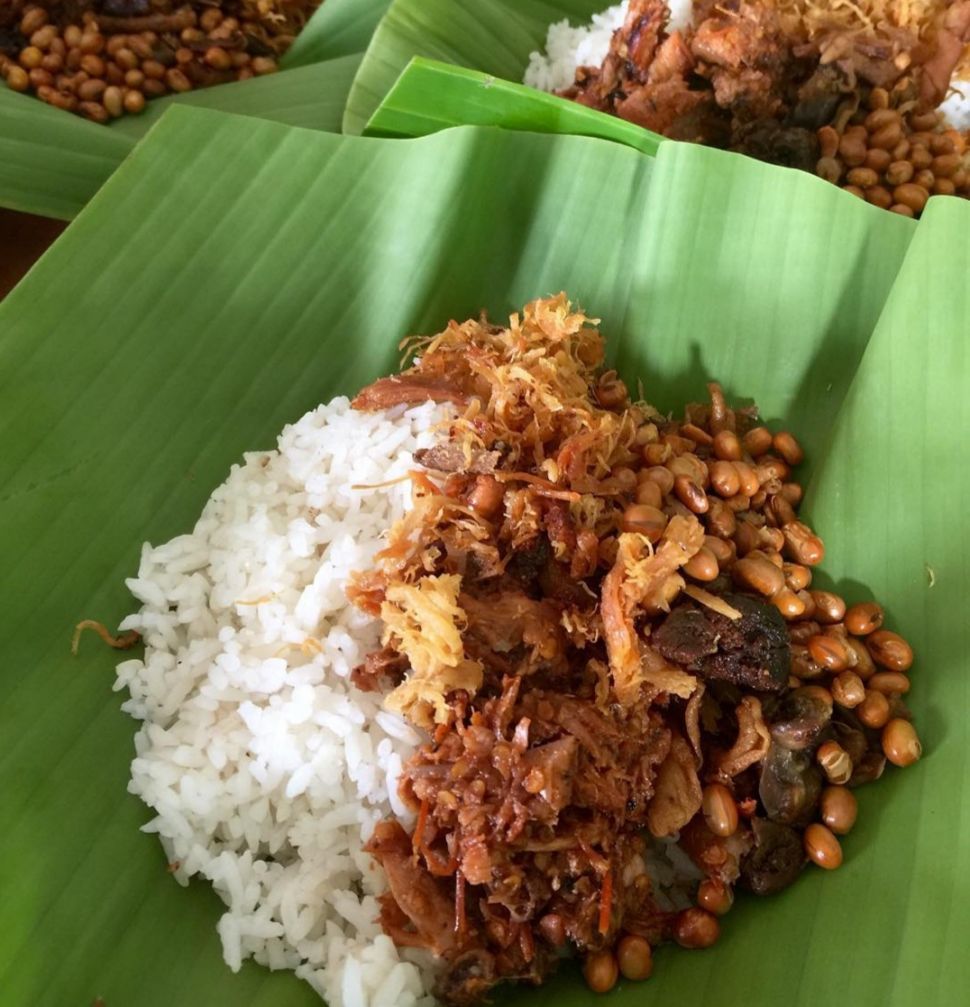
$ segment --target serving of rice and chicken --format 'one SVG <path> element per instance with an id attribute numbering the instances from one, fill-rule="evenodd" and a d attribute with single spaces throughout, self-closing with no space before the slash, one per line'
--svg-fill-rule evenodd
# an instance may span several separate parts
<path id="1" fill-rule="evenodd" d="M 530 304 L 504 326 L 474 319 L 407 343 L 410 367 L 309 413 L 280 434 L 277 449 L 248 454 L 212 496 L 192 532 L 143 551 L 139 574 L 127 583 L 143 607 L 120 627 L 145 653 L 118 665 L 116 687 L 130 693 L 123 708 L 140 722 L 129 788 L 155 811 L 145 830 L 159 835 L 175 879 L 207 878 L 227 905 L 217 927 L 231 969 L 250 957 L 272 969 L 294 969 L 334 1007 L 480 1003 L 502 982 L 542 983 L 568 956 L 577 956 L 593 991 L 651 975 L 653 947 L 667 940 L 696 950 L 714 944 L 736 888 L 771 896 L 794 882 L 808 862 L 835 869 L 856 816 L 854 788 L 919 759 L 921 747 L 904 700 L 913 651 L 883 621 L 880 605 L 811 588 L 824 544 L 797 514 L 803 491 L 792 475 L 803 453 L 792 434 L 766 429 L 754 408 L 732 409 L 716 384 L 678 420 L 659 415 L 604 366 L 604 343 L 596 326 L 561 295 Z"/>
<path id="2" fill-rule="evenodd" d="M 808 0 L 627 0 L 596 15 L 587 27 L 558 22 L 549 27 L 545 52 L 532 53 L 524 82 L 631 121 L 666 137 L 730 149 L 770 162 L 810 171 L 877 206 L 911 217 L 919 216 L 931 195 L 970 196 L 970 2 L 966 0 L 865 0 L 824 3 Z"/>

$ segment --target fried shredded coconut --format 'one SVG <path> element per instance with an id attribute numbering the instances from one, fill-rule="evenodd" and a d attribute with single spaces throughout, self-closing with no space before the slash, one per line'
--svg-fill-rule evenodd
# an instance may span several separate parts
<path id="1" fill-rule="evenodd" d="M 405 714 L 422 727 L 431 727 L 433 722 L 444 723 L 451 713 L 445 697 L 451 692 L 462 689 L 474 695 L 482 682 L 482 664 L 465 658 L 461 632 L 467 624 L 467 617 L 457 602 L 462 578 L 457 575 L 426 576 L 413 584 L 396 583 L 388 587 L 380 611 L 385 627 L 383 642 L 385 646 L 391 646 L 407 658 L 412 670 L 406 681 L 397 687 L 388 698 L 388 706 Z"/>
<path id="2" fill-rule="evenodd" d="M 674 838 L 713 884 L 731 887 L 742 875 L 755 892 L 773 891 L 793 882 L 804 861 L 801 838 L 791 824 L 820 798 L 819 771 L 812 758 L 788 749 L 836 736 L 852 749 L 868 779 L 882 770 L 881 751 L 811 691 L 793 687 L 794 653 L 785 619 L 810 618 L 805 581 L 807 566 L 822 556 L 822 543 L 795 516 L 800 492 L 783 460 L 759 450 L 757 461 L 742 444 L 755 421 L 756 410 L 730 410 L 718 385 L 709 385 L 710 405 L 689 405 L 683 422 L 665 418 L 643 402 L 632 402 L 622 381 L 604 366 L 604 344 L 596 325 L 561 295 L 532 303 L 502 327 L 482 317 L 403 344 L 411 366 L 364 389 L 353 402 L 358 409 L 392 409 L 429 400 L 450 403 L 454 412 L 411 476 L 413 508 L 390 532 L 373 568 L 357 573 L 348 593 L 360 608 L 383 621 L 382 646 L 352 672 L 359 688 L 386 691 L 386 703 L 429 734 L 400 776 L 399 797 L 415 816 L 413 830 L 396 821 L 380 822 L 368 847 L 388 877 L 379 921 L 399 946 L 428 948 L 445 962 L 436 995 L 446 1004 L 478 1004 L 502 980 L 541 983 L 569 950 L 586 955 L 611 948 L 623 934 L 641 935 L 653 945 L 678 933 L 680 915 L 652 891 L 646 865 L 647 843 Z M 743 818 L 731 836 L 709 830 L 703 786 L 727 790 Z M 823 671 L 799 655 L 813 683 Z M 778 435 L 789 456 L 797 446 L 789 435 Z M 781 549 L 796 566 L 786 572 Z M 838 637 L 824 636 L 828 654 Z"/>

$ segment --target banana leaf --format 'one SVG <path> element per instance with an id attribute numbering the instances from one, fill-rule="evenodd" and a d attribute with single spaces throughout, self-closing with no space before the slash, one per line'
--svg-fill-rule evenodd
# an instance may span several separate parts
<path id="1" fill-rule="evenodd" d="M 502 80 L 482 72 L 417 57 L 409 64 L 367 124 L 363 135 L 407 138 L 427 135 L 456 125 L 488 125 L 539 132 L 555 132 L 598 137 L 623 143 L 652 156 L 664 138 L 634 124 L 532 88 Z"/>
<path id="2" fill-rule="evenodd" d="M 270 447 L 285 421 L 396 366 L 399 338 L 489 309 L 497 318 L 535 296 L 564 289 L 599 317 L 622 373 L 663 409 L 703 395 L 705 380 L 719 377 L 734 397 L 751 397 L 804 441 L 815 473 L 809 508 L 829 546 L 828 570 L 853 600 L 874 593 L 920 652 L 910 699 L 928 750 L 924 762 L 862 790 L 860 824 L 845 841 L 846 864 L 835 874 L 812 869 L 788 892 L 767 900 L 739 898 L 717 946 L 702 953 L 663 948 L 647 985 L 621 984 L 611 1004 L 702 1002 L 709 1006 L 960 1003 L 970 977 L 963 939 L 970 926 L 970 847 L 963 839 L 968 811 L 965 591 L 970 560 L 962 504 L 967 486 L 960 452 L 966 412 L 969 207 L 937 199 L 919 226 L 876 211 L 813 178 L 700 148 L 665 143 L 655 159 L 604 140 L 465 127 L 410 142 L 355 139 L 178 106 L 171 109 L 0 308 L 0 544 L 0 737 L 0 1003 L 51 1006 L 94 1001 L 140 1007 L 311 1007 L 316 997 L 294 977 L 248 965 L 235 976 L 222 963 L 215 928 L 220 903 L 206 885 L 176 886 L 155 838 L 138 832 L 150 813 L 125 791 L 134 730 L 111 688 L 116 653 L 85 642 L 79 659 L 69 653 L 73 625 L 86 616 L 115 625 L 134 605 L 122 582 L 137 566 L 140 545 L 189 530 L 208 495 L 244 450 Z M 548 989 L 501 991 L 502 1004 L 589 1004 L 590 995 L 572 968 Z"/>
<path id="3" fill-rule="evenodd" d="M 243 114 L 326 131 L 339 132 L 345 103 L 363 51 L 379 18 L 387 6 L 387 0 L 326 0 L 307 24 L 282 62 L 283 73 L 168 97 L 148 104 L 144 115 L 124 117 L 103 127 L 43 103 L 33 96 L 15 93 L 0 84 L 0 207 L 66 220 L 74 217 L 170 104 L 187 104 Z"/>
<path id="4" fill-rule="evenodd" d="M 389 6 L 390 0 L 324 0 L 323 4 L 309 21 L 281 62 L 283 68 L 291 68 L 324 61 L 362 52 L 366 49 L 377 25 Z"/>
<path id="5" fill-rule="evenodd" d="M 532 51 L 544 49 L 547 30 L 551 23 L 567 19 L 576 24 L 588 22 L 592 15 L 610 6 L 608 0 L 392 0 L 388 11 L 376 29 L 348 98 L 343 124 L 344 133 L 359 134 L 413 57 L 420 56 L 477 70 L 511 82 L 521 82 Z"/>

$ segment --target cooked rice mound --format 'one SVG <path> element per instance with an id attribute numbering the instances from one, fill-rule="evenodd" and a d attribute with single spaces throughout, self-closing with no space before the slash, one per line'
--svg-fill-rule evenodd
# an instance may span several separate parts
<path id="1" fill-rule="evenodd" d="M 274 969 L 294 969 L 334 1007 L 403 1007 L 433 1002 L 425 996 L 427 959 L 419 952 L 399 952 L 380 929 L 377 898 L 385 888 L 383 873 L 362 847 L 378 821 L 393 814 L 410 819 L 397 794 L 397 776 L 421 739 L 399 716 L 383 708 L 381 694 L 359 692 L 349 674 L 380 641 L 379 622 L 350 605 L 344 592 L 351 571 L 367 567 L 382 544 L 381 534 L 405 514 L 411 500 L 408 480 L 366 489 L 407 476 L 415 451 L 432 443 L 431 430 L 442 411 L 432 405 L 367 414 L 351 410 L 347 399 L 336 399 L 283 430 L 276 450 L 248 454 L 211 497 L 193 531 L 158 546 L 145 545 L 138 574 L 127 585 L 143 606 L 122 625 L 144 634 L 145 658 L 120 664 L 116 687 L 131 692 L 123 708 L 144 723 L 138 732 L 129 788 L 155 811 L 144 830 L 158 834 L 176 879 L 207 878 L 228 906 L 217 926 L 227 964 L 236 971 L 247 957 Z"/>

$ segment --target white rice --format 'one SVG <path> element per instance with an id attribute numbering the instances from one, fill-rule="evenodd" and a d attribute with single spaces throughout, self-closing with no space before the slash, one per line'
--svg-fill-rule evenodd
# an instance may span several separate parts
<path id="1" fill-rule="evenodd" d="M 629 8 L 629 0 L 594 15 L 589 25 L 572 27 L 566 19 L 550 25 L 547 34 L 545 52 L 532 52 L 524 77 L 524 84 L 544 91 L 557 91 L 568 87 L 574 82 L 576 69 L 582 66 L 600 67 L 607 54 L 613 33 L 623 25 Z M 692 0 L 669 0 L 671 15 L 670 30 L 683 29 L 690 23 L 692 14 Z"/>
<path id="2" fill-rule="evenodd" d="M 376 923 L 384 877 L 362 848 L 377 821 L 393 813 L 407 820 L 395 790 L 401 767 L 421 739 L 402 719 L 382 709 L 380 695 L 359 692 L 347 677 L 378 642 L 378 625 L 347 602 L 344 589 L 352 571 L 368 568 L 386 530 L 411 504 L 407 482 L 376 489 L 354 489 L 352 485 L 382 483 L 407 473 L 416 449 L 431 444 L 430 428 L 445 414 L 431 405 L 374 415 L 353 412 L 347 399 L 336 399 L 283 430 L 276 450 L 249 454 L 212 495 L 193 531 L 156 547 L 144 545 L 138 576 L 126 582 L 143 607 L 121 625 L 144 634 L 145 657 L 118 665 L 116 688 L 130 690 L 123 709 L 144 723 L 137 733 L 129 789 L 156 811 L 144 831 L 158 833 L 177 880 L 184 884 L 195 875 L 209 879 L 228 907 L 218 924 L 225 961 L 235 971 L 247 957 L 273 969 L 293 969 L 334 1007 L 409 1007 L 432 1004 L 430 957 L 397 949 Z"/>
<path id="3" fill-rule="evenodd" d="M 970 131 L 970 80 L 952 80 L 950 92 L 940 107 L 943 112 L 950 127 L 963 131 Z"/>

